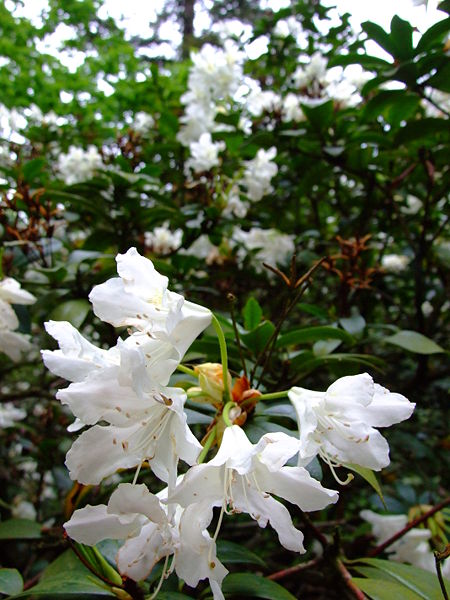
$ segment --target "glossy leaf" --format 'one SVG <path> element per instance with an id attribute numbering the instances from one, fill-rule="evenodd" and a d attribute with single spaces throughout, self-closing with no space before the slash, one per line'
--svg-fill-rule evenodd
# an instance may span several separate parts
<path id="1" fill-rule="evenodd" d="M 255 564 L 264 567 L 266 566 L 265 562 L 256 554 L 241 544 L 239 544 L 226 540 L 221 540 L 219 539 L 217 543 L 217 554 L 221 561 L 226 564 L 228 563 Z"/>
<path id="2" fill-rule="evenodd" d="M 245 597 L 256 598 L 260 598 L 268 600 L 295 600 L 295 597 L 279 584 L 273 581 L 251 573 L 231 573 L 224 579 L 222 587 L 223 593 L 227 596 L 239 598 Z"/>
<path id="3" fill-rule="evenodd" d="M 245 306 L 243 310 L 244 326 L 247 331 L 251 331 L 257 327 L 261 321 L 263 313 L 262 309 L 258 302 L 254 297 L 250 297 L 247 301 Z"/>
<path id="4" fill-rule="evenodd" d="M 427 355 L 446 352 L 444 349 L 429 338 L 418 332 L 407 330 L 402 330 L 395 334 L 384 339 L 385 342 L 395 345 L 414 353 Z"/>
<path id="5" fill-rule="evenodd" d="M 34 521 L 26 519 L 22 519 L 11 519 L 0 522 L 0 539 L 39 539 L 41 536 L 41 532 L 42 526 L 38 523 Z"/>
<path id="6" fill-rule="evenodd" d="M 354 342 L 354 338 L 348 333 L 345 330 L 329 326 L 318 326 L 316 327 L 308 327 L 292 330 L 280 336 L 277 341 L 276 346 L 278 348 L 283 348 L 292 345 L 296 345 L 309 342 L 313 342 L 321 340 L 335 339 L 345 341 L 350 344 Z"/>
<path id="7" fill-rule="evenodd" d="M 49 318 L 56 321 L 69 321 L 74 327 L 79 328 L 83 323 L 91 309 L 91 305 L 87 300 L 81 299 L 69 300 L 59 305 L 50 313 Z"/>
<path id="8" fill-rule="evenodd" d="M 9 595 L 17 594 L 21 592 L 23 588 L 23 581 L 22 577 L 20 573 L 17 569 L 9 568 L 0 568 L 0 594 L 4 594 Z"/>

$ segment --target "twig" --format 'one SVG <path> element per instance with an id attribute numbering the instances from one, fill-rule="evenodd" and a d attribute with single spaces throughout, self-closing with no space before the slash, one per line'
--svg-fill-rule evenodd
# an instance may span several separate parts
<path id="1" fill-rule="evenodd" d="M 358 589 L 352 581 L 352 578 L 349 572 L 341 560 L 336 558 L 336 564 L 337 568 L 345 583 L 349 590 L 352 592 L 353 596 L 359 600 L 366 600 L 366 597 L 362 591 Z"/>
<path id="2" fill-rule="evenodd" d="M 375 557 L 382 553 L 389 546 L 402 537 L 410 530 L 425 521 L 437 512 L 438 512 L 450 504 L 450 496 L 444 500 L 440 503 L 419 517 L 418 517 L 412 521 L 403 528 L 383 543 L 378 546 L 371 551 L 368 556 L 371 557 Z"/>
<path id="3" fill-rule="evenodd" d="M 444 600 L 449 600 L 449 599 L 445 583 L 443 577 L 441 567 L 441 558 L 440 553 L 435 553 L 435 562 L 437 575 L 441 589 Z"/>
<path id="4" fill-rule="evenodd" d="M 275 581 L 283 578 L 288 576 L 315 566 L 321 562 L 322 558 L 317 558 L 293 566 L 279 571 L 271 574 L 266 578 L 270 580 Z"/>

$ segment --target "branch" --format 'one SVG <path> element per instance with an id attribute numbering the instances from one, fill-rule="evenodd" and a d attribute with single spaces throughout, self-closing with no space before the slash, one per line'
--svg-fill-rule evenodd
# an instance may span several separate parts
<path id="1" fill-rule="evenodd" d="M 412 521 L 386 541 L 375 548 L 369 553 L 368 557 L 375 557 L 382 553 L 389 546 L 402 537 L 410 530 L 425 521 L 437 512 L 438 512 L 450 504 L 450 496 L 444 500 L 440 503 L 419 517 L 418 517 Z"/>

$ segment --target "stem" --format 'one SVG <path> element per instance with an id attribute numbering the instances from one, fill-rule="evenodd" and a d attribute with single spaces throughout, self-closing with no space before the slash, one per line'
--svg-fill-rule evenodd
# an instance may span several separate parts
<path id="1" fill-rule="evenodd" d="M 231 398 L 229 387 L 228 376 L 228 362 L 227 349 L 225 337 L 223 331 L 217 318 L 213 313 L 212 315 L 212 323 L 215 329 L 219 342 L 221 359 L 223 375 L 223 387 L 224 385 L 223 395 L 225 402 L 228 402 Z"/>
<path id="2" fill-rule="evenodd" d="M 258 400 L 272 400 L 287 397 L 288 395 L 288 390 L 284 390 L 286 391 L 275 392 L 266 394 L 262 394 L 258 396 Z"/>
<path id="3" fill-rule="evenodd" d="M 209 432 L 205 441 L 202 451 L 201 451 L 197 460 L 197 464 L 201 464 L 204 460 L 215 439 L 215 436 L 217 428 L 217 423 Z"/>
<path id="4" fill-rule="evenodd" d="M 309 561 L 304 562 L 271 574 L 266 578 L 273 581 L 278 580 L 301 571 L 315 566 L 319 564 L 321 560 L 316 558 Z"/>
<path id="5" fill-rule="evenodd" d="M 236 402 L 230 401 L 225 406 L 222 413 L 222 417 L 226 425 L 229 427 L 233 425 L 229 417 L 229 413 L 230 409 L 236 406 Z"/>
<path id="6" fill-rule="evenodd" d="M 336 565 L 338 570 L 348 589 L 352 592 L 353 596 L 359 600 L 366 600 L 366 597 L 362 591 L 358 589 L 352 581 L 352 578 L 349 572 L 341 560 L 337 558 Z"/>
<path id="7" fill-rule="evenodd" d="M 434 514 L 438 512 L 450 504 L 450 496 L 444 500 L 440 503 L 419 517 L 418 517 L 412 521 L 386 541 L 375 548 L 369 553 L 368 557 L 375 557 L 382 553 L 383 551 L 393 543 L 402 537 L 411 529 L 415 527 L 429 518 Z"/>
<path id="8" fill-rule="evenodd" d="M 229 293 L 228 298 L 230 302 L 230 313 L 231 317 L 236 341 L 242 365 L 244 375 L 248 380 L 246 365 L 241 343 L 240 338 L 239 332 L 237 326 L 234 309 L 235 296 Z"/>
<path id="9" fill-rule="evenodd" d="M 441 589 L 444 600 L 449 600 L 445 583 L 442 575 L 441 566 L 441 561 L 438 554 L 435 554 L 435 563 L 436 567 L 437 575 Z"/>
<path id="10" fill-rule="evenodd" d="M 179 364 L 176 369 L 186 374 L 193 375 L 191 376 L 197 377 L 197 376 L 194 370 L 181 364 Z"/>

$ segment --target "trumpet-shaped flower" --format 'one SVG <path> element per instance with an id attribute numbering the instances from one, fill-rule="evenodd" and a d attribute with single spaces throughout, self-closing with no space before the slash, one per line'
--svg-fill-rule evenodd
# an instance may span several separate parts
<path id="1" fill-rule="evenodd" d="M 66 461 L 72 478 L 86 484 L 96 484 L 119 469 L 138 466 L 147 460 L 157 476 L 166 481 L 175 476 L 178 457 L 193 465 L 202 447 L 188 428 L 183 408 L 186 396 L 183 390 L 164 386 L 177 364 L 179 355 L 170 344 L 158 344 L 158 340 L 139 334 L 122 341 L 108 351 L 97 348 L 86 340 L 67 322 L 49 322 L 46 326 L 48 332 L 60 342 L 61 350 L 43 352 L 44 363 L 54 372 L 72 381 L 68 388 L 57 391 L 57 396 L 83 424 L 95 426 L 81 434 L 68 453 Z M 94 425 L 103 420 L 109 425 Z"/>
<path id="2" fill-rule="evenodd" d="M 292 388 L 288 395 L 297 413 L 301 444 L 299 456 L 299 464 L 307 465 L 317 454 L 332 467 L 344 463 L 352 463 L 378 471 L 389 464 L 389 447 L 387 442 L 375 427 L 386 427 L 409 418 L 416 406 L 400 394 L 392 392 L 373 382 L 371 375 L 365 374 L 343 377 L 332 384 L 326 392 L 318 392 L 296 387 Z"/>
<path id="3" fill-rule="evenodd" d="M 177 346 L 182 356 L 193 341 L 211 322 L 211 312 L 207 309 L 187 301 L 180 295 L 167 289 L 168 279 L 156 271 L 152 262 L 139 254 L 135 248 L 131 248 L 124 254 L 118 254 L 116 258 L 119 277 L 110 279 L 104 283 L 94 287 L 89 297 L 93 305 L 94 311 L 99 318 L 116 326 L 132 326 L 138 331 L 154 335 L 160 331 L 173 336 L 172 343 Z"/>
<path id="4" fill-rule="evenodd" d="M 174 561 L 171 568 L 189 585 L 195 587 L 201 579 L 209 578 L 215 600 L 223 600 L 220 586 L 227 571 L 217 558 L 215 544 L 205 528 L 212 518 L 212 507 L 205 506 L 198 510 L 194 507 L 185 509 L 178 508 L 175 512 L 160 503 L 160 498 L 167 496 L 166 489 L 156 496 L 151 494 L 145 485 L 120 484 L 111 496 L 108 505 L 90 506 L 75 511 L 70 520 L 63 525 L 70 537 L 81 543 L 93 545 L 105 539 L 122 539 L 126 541 L 117 554 L 117 564 L 120 573 L 136 581 L 144 580 L 158 561 L 162 558 L 174 555 Z"/>
<path id="5" fill-rule="evenodd" d="M 336 491 L 324 488 L 301 467 L 287 467 L 282 465 L 299 451 L 299 441 L 283 433 L 265 434 L 255 446 L 250 442 L 242 429 L 236 425 L 226 428 L 218 454 L 208 463 L 194 466 L 187 472 L 182 481 L 169 497 L 169 502 L 176 502 L 185 507 L 205 502 L 212 506 L 221 506 L 221 518 L 227 509 L 233 512 L 246 512 L 263 528 L 269 523 L 277 532 L 281 544 L 288 549 L 304 553 L 302 532 L 294 528 L 289 512 L 284 505 L 273 498 L 272 493 L 295 504 L 305 511 L 319 510 L 332 503 L 337 501 L 338 495 Z"/>

